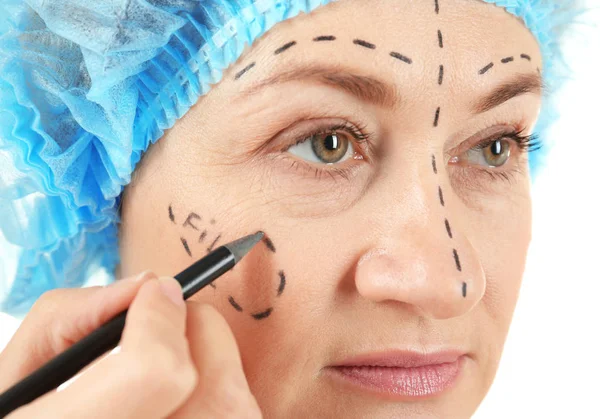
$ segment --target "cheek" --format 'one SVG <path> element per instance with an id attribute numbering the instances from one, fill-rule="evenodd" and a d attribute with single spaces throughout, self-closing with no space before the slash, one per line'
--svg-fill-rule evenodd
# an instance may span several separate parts
<path id="1" fill-rule="evenodd" d="M 482 351 L 490 363 L 489 371 L 495 371 L 502 352 L 517 301 L 526 264 L 527 254 L 531 238 L 531 202 L 527 191 L 513 199 L 498 202 L 482 215 L 470 217 L 472 229 L 470 237 L 479 252 L 480 258 L 486 277 L 486 291 L 475 313 L 481 333 L 489 336 Z"/>

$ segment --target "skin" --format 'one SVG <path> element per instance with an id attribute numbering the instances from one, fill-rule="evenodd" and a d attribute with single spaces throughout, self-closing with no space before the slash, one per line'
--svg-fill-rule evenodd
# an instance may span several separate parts
<path id="1" fill-rule="evenodd" d="M 299 417 L 471 417 L 492 384 L 516 303 L 530 241 L 531 209 L 527 155 L 510 139 L 511 155 L 503 167 L 485 167 L 482 150 L 466 157 L 469 149 L 507 128 L 532 132 L 542 100 L 537 92 L 522 94 L 480 114 L 473 113 L 473 104 L 518 74 L 536 75 L 542 64 L 538 44 L 522 23 L 499 7 L 472 0 L 444 0 L 437 15 L 431 2 L 416 2 L 343 0 L 277 25 L 249 49 L 216 86 L 147 153 L 126 193 L 122 210 L 120 275 L 127 276 L 149 268 L 159 275 L 174 275 L 205 254 L 210 243 L 221 234 L 219 245 L 262 229 L 274 241 L 276 253 L 261 244 L 241 264 L 192 299 L 214 306 L 227 319 L 237 341 L 250 388 L 266 418 Z M 408 349 L 423 353 L 454 348 L 467 354 L 461 374 L 453 387 L 441 394 L 416 400 L 399 400 L 342 385 L 327 374 L 325 368 L 357 354 Z M 317 128 L 323 129 L 346 121 L 371 133 L 368 150 L 357 148 L 363 156 L 329 167 L 305 161 L 285 150 Z M 396 97 L 384 106 L 312 78 L 277 82 L 273 78 L 307 66 L 326 67 L 371 78 L 390 86 Z M 335 43 L 316 43 L 311 40 L 318 35 L 337 35 Z M 279 270 L 286 272 L 286 288 L 278 298 Z M 257 322 L 251 315 L 272 307 L 271 316 Z M 357 37 L 377 45 L 375 51 L 352 43 Z M 412 58 L 412 65 L 390 57 L 391 50 Z M 280 55 L 273 52 L 291 40 L 298 43 Z M 237 80 L 235 75 L 253 61 L 257 65 Z M 182 225 L 192 211 L 202 218 L 191 220 L 195 227 Z M 437 127 L 432 126 L 436 107 L 442 108 Z M 444 33 L 444 49 L 438 46 L 437 29 Z M 478 71 L 492 61 L 496 65 L 482 76 Z M 439 65 L 444 64 L 444 82 L 438 85 Z M 239 313 L 229 302 L 230 295 L 244 309 Z M 502 65 L 500 59 L 513 55 L 516 61 Z M 457 268 L 452 249 L 460 256 L 461 272 Z M 436 156 L 438 174 L 432 171 L 432 155 Z M 185 251 L 180 238 L 187 240 L 191 256 Z M 452 227 L 452 239 L 445 228 L 446 218 Z M 438 190 L 443 189 L 445 205 L 441 205 Z M 466 298 L 461 293 L 462 282 L 467 284 Z M 347 169 L 342 177 L 334 169 Z M 532 60 L 519 58 L 525 52 Z"/>

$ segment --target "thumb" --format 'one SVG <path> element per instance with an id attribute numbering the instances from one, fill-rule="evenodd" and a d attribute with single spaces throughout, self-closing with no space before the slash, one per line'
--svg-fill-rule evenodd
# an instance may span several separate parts
<path id="1" fill-rule="evenodd" d="M 109 286 L 72 289 L 56 289 L 43 294 L 36 302 L 0 356 L 0 393 L 22 379 L 76 342 L 80 340 L 124 310 L 128 308 L 141 286 L 148 280 L 157 276 L 149 271 L 135 277 L 119 280 Z"/>

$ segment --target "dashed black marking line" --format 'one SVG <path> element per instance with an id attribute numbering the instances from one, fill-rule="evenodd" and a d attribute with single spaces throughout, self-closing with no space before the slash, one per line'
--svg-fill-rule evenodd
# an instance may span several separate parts
<path id="1" fill-rule="evenodd" d="M 432 165 L 434 173 L 437 175 L 438 173 L 436 159 L 435 155 L 432 155 Z"/>
<path id="2" fill-rule="evenodd" d="M 467 286 L 466 282 L 463 282 L 462 287 L 462 293 L 463 297 L 465 297 L 466 299 L 467 291 Z"/>
<path id="3" fill-rule="evenodd" d="M 277 297 L 280 297 L 284 291 L 286 286 L 286 277 L 284 271 L 280 271 L 279 273 L 280 283 L 278 288 Z"/>
<path id="4" fill-rule="evenodd" d="M 444 48 L 443 37 L 441 30 L 438 30 L 438 43 L 440 48 Z"/>
<path id="5" fill-rule="evenodd" d="M 376 49 L 376 45 L 375 45 L 364 40 L 358 39 L 356 39 L 352 42 L 356 45 L 366 48 L 374 50 Z"/>
<path id="6" fill-rule="evenodd" d="M 269 308 L 263 312 L 254 314 L 252 314 L 252 317 L 257 320 L 262 320 L 270 316 L 273 310 L 273 308 Z"/>
<path id="7" fill-rule="evenodd" d="M 435 0 L 435 10 L 436 14 L 439 14 L 440 8 L 439 4 L 439 0 Z"/>
<path id="8" fill-rule="evenodd" d="M 444 70 L 444 66 L 440 64 L 439 69 L 438 84 L 441 85 L 443 84 Z"/>
<path id="9" fill-rule="evenodd" d="M 457 268 L 459 272 L 462 272 L 462 269 L 458 253 L 456 249 L 453 249 L 453 253 L 456 265 Z"/>
<path id="10" fill-rule="evenodd" d="M 255 67 L 256 63 L 257 62 L 252 62 L 247 66 L 236 74 L 235 76 L 235 80 L 238 80 L 245 74 L 253 68 Z"/>
<path id="11" fill-rule="evenodd" d="M 441 186 L 439 186 L 439 196 L 440 202 L 442 206 L 445 206 L 445 203 L 443 193 Z"/>
<path id="12" fill-rule="evenodd" d="M 450 238 L 453 239 L 453 236 L 450 224 L 447 218 L 445 221 L 445 223 L 447 232 Z"/>
<path id="13" fill-rule="evenodd" d="M 390 52 L 390 56 L 394 58 L 404 62 L 408 64 L 412 64 L 412 59 L 409 58 L 399 53 L 395 52 Z"/>
<path id="14" fill-rule="evenodd" d="M 175 219 L 173 211 L 172 206 L 169 206 L 168 209 L 169 213 L 169 217 L 171 221 L 171 222 L 175 223 Z"/>
<path id="15" fill-rule="evenodd" d="M 508 57 L 501 59 L 501 62 L 504 64 L 509 63 L 514 61 L 514 57 L 510 56 L 512 57 Z"/>
<path id="16" fill-rule="evenodd" d="M 438 126 L 440 117 L 441 108 L 439 107 L 438 107 L 435 114 L 434 122 L 433 126 L 436 127 Z"/>
<path id="17" fill-rule="evenodd" d="M 331 41 L 335 41 L 337 38 L 334 36 L 328 35 L 326 36 L 319 36 L 313 39 L 314 42 L 320 42 Z"/>
<path id="18" fill-rule="evenodd" d="M 278 55 L 286 51 L 296 45 L 297 45 L 297 43 L 296 41 L 292 41 L 287 43 L 281 47 L 275 50 L 274 55 Z"/>
<path id="19" fill-rule="evenodd" d="M 531 57 L 529 55 L 525 54 L 521 54 L 520 56 L 521 58 L 526 60 L 531 61 Z"/>
<path id="20" fill-rule="evenodd" d="M 494 63 L 492 62 L 487 65 L 480 70 L 479 69 L 479 74 L 482 75 L 489 71 L 494 65 Z"/>
<path id="21" fill-rule="evenodd" d="M 271 239 L 270 238 L 265 236 L 263 240 L 266 246 L 271 252 L 276 253 L 276 249 Z"/>
<path id="22" fill-rule="evenodd" d="M 229 296 L 228 300 L 231 305 L 232 305 L 235 310 L 239 312 L 243 312 L 243 308 L 237 303 L 233 297 L 234 296 Z"/>
<path id="23" fill-rule="evenodd" d="M 191 258 L 192 256 L 192 254 L 186 239 L 180 237 L 181 242 L 187 253 Z"/>
<path id="24" fill-rule="evenodd" d="M 213 251 L 216 244 L 220 239 L 221 237 L 221 235 L 218 235 L 214 240 L 211 245 L 207 248 L 207 250 L 209 253 Z"/>

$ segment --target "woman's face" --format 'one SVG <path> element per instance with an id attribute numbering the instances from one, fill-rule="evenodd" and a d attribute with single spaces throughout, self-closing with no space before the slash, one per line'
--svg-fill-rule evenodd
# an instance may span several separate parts
<path id="1" fill-rule="evenodd" d="M 150 268 L 158 274 L 174 275 L 217 246 L 262 229 L 269 236 L 239 266 L 193 298 L 214 305 L 226 317 L 238 340 L 250 386 L 266 417 L 470 417 L 489 389 L 496 371 L 517 298 L 530 238 L 531 216 L 526 136 L 532 130 L 540 105 L 540 52 L 535 40 L 521 22 L 496 6 L 473 0 L 412 1 L 376 0 L 342 0 L 276 26 L 250 49 L 173 129 L 147 154 L 124 201 L 121 246 L 123 276 Z M 410 353 L 435 354 L 424 362 L 445 364 L 420 368 Z"/>

